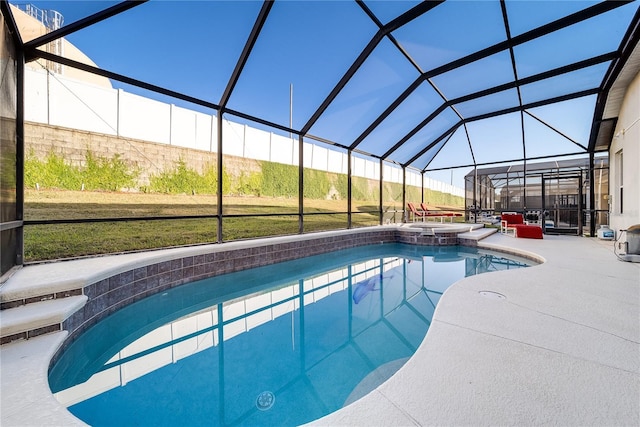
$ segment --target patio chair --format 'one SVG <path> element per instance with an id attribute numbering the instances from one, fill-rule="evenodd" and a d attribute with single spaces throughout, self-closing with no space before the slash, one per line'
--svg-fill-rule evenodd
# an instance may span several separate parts
<path id="1" fill-rule="evenodd" d="M 501 233 L 507 235 L 515 237 L 541 239 L 543 238 L 542 228 L 537 225 L 529 225 L 524 219 L 524 215 L 517 213 L 503 213 L 501 216 Z"/>
<path id="2" fill-rule="evenodd" d="M 407 204 L 410 214 L 410 218 L 411 216 L 414 223 L 418 218 L 422 218 L 423 222 L 426 215 L 427 214 L 423 211 L 418 211 L 413 203 L 409 202 Z"/>

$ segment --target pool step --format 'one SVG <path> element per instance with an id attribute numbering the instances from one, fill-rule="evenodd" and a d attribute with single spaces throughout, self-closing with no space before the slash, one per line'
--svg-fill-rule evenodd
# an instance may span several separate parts
<path id="1" fill-rule="evenodd" d="M 74 296 L 52 299 L 38 302 L 34 302 L 19 306 L 5 309 L 0 311 L 0 336 L 1 344 L 5 344 L 20 339 L 28 339 L 40 335 L 62 330 L 62 322 L 75 312 L 83 307 L 87 301 L 87 296 L 83 295 L 74 295 Z"/>
<path id="2" fill-rule="evenodd" d="M 471 240 L 475 240 L 479 241 L 495 233 L 499 230 L 496 228 L 480 228 L 478 229 L 474 229 L 468 232 L 458 234 L 458 238 L 463 239 Z"/>
<path id="3" fill-rule="evenodd" d="M 57 263 L 34 265 L 21 268 L 0 287 L 0 306 L 2 310 L 40 301 L 78 295 L 82 295 L 82 290 L 86 282 L 83 277 L 77 278 L 72 275 L 78 269 L 67 263 L 61 262 Z"/>
<path id="4" fill-rule="evenodd" d="M 21 269 L 0 287 L 0 344 L 4 345 L 13 341 L 29 339 L 41 335 L 62 330 L 62 322 L 86 303 L 87 297 L 83 295 L 83 285 L 81 281 L 67 279 L 62 272 L 69 270 L 68 266 L 56 266 L 58 271 L 53 270 L 53 274 L 46 272 L 46 268 L 51 269 L 51 265 L 39 265 Z"/>

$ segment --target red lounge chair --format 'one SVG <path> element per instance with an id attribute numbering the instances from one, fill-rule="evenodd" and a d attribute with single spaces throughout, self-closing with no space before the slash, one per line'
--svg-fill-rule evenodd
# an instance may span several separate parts
<path id="1" fill-rule="evenodd" d="M 501 233 L 507 235 L 512 235 L 515 237 L 541 239 L 543 238 L 542 228 L 536 225 L 529 225 L 525 223 L 523 214 L 509 214 L 503 213 L 501 216 Z"/>
<path id="2" fill-rule="evenodd" d="M 418 211 L 413 203 L 409 202 L 407 205 L 409 209 L 410 213 L 412 217 L 412 221 L 415 222 L 419 216 L 421 218 L 423 222 L 426 215 L 427 214 L 423 211 Z"/>

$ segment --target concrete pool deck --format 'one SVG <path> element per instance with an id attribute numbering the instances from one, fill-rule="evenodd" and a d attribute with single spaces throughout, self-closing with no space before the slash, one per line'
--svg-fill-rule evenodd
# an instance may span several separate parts
<path id="1" fill-rule="evenodd" d="M 478 244 L 485 248 L 507 248 L 541 255 L 547 262 L 532 268 L 485 274 L 466 278 L 449 288 L 437 306 L 432 324 L 422 345 L 410 360 L 389 380 L 364 398 L 313 423 L 319 425 L 560 425 L 640 426 L 640 265 L 618 261 L 613 252 L 613 242 L 579 237 L 546 235 L 543 240 L 519 239 L 494 233 Z M 492 293 L 502 294 L 505 299 L 491 298 Z"/>
<path id="2" fill-rule="evenodd" d="M 498 233 L 484 238 L 477 246 L 545 258 L 545 263 L 529 269 L 498 272 L 466 278 L 449 288 L 438 304 L 433 322 L 423 343 L 413 357 L 390 379 L 370 394 L 348 406 L 313 423 L 322 425 L 640 425 L 640 265 L 618 261 L 613 252 L 613 242 L 580 237 L 548 235 L 542 240 L 512 238 Z M 61 331 L 0 346 L 0 426 L 83 425 L 55 400 L 48 387 L 47 376 L 49 361 L 68 333 Z M 95 266 L 106 261 L 102 258 L 94 258 Z"/>

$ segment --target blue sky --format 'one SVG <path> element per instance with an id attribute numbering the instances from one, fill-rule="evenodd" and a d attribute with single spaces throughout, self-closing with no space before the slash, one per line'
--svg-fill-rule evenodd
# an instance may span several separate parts
<path id="1" fill-rule="evenodd" d="M 254 1 L 152 1 L 69 36 L 69 40 L 105 69 L 213 102 L 218 103 L 262 4 Z M 354 1 L 286 1 L 276 1 L 227 107 L 285 126 L 289 125 L 289 86 L 294 84 L 293 128 L 301 129 L 378 29 Z M 498 1 L 479 1 L 448 1 L 391 34 L 417 63 L 415 67 L 385 37 L 309 133 L 348 145 L 421 73 L 506 39 Z M 586 22 L 513 48 L 519 79 L 616 49 L 638 5 L 637 1 Z M 473 159 L 466 136 L 471 137 L 476 161 L 508 160 L 522 155 L 521 115 L 517 113 L 459 127 L 430 167 L 458 166 Z M 534 111 L 525 120 L 525 144 L 532 144 L 528 154 L 549 155 L 580 148 L 571 140 L 587 145 L 595 99 L 591 96 Z M 432 85 L 423 82 L 399 108 L 360 144 L 359 148 L 379 156 L 444 102 Z M 432 78 L 432 82 L 448 100 L 515 79 L 508 50 L 502 52 Z M 506 1 L 512 37 L 594 4 L 580 1 Z M 536 83 L 521 88 L 523 103 L 598 86 L 609 64 L 605 63 L 556 78 L 548 84 Z M 447 108 L 394 155 L 401 161 L 409 160 L 427 143 L 460 120 L 455 111 Z M 67 24 L 118 2 L 95 1 L 32 1 L 39 8 L 61 11 Z M 464 117 L 518 105 L 518 92 L 514 89 L 457 105 L 456 110 Z M 366 1 L 384 24 L 418 2 Z M 425 153 L 414 166 L 423 167 L 436 151 Z M 153 97 L 158 96 L 130 87 L 124 89 Z M 552 122 L 546 127 L 539 120 Z M 182 105 L 178 100 L 163 100 Z"/>

